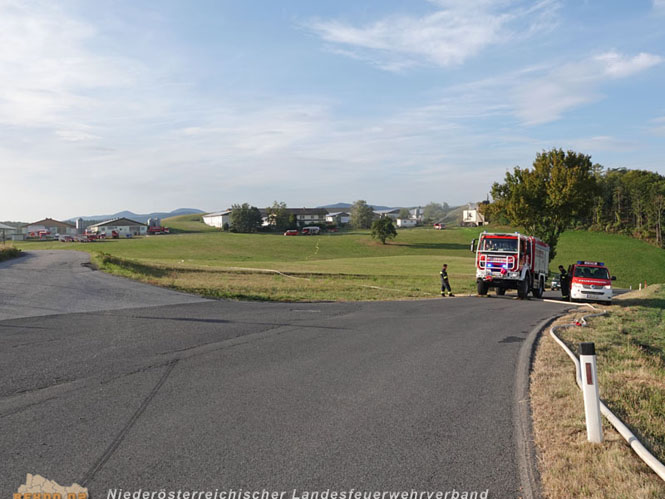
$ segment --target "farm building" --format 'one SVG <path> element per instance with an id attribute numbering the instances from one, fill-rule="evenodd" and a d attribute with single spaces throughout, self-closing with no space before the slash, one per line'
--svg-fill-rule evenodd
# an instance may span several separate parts
<path id="1" fill-rule="evenodd" d="M 89 231 L 96 234 L 104 234 L 108 236 L 111 236 L 112 231 L 116 231 L 119 236 L 123 237 L 129 235 L 133 236 L 138 235 L 145 235 L 147 232 L 147 225 L 127 218 L 122 217 L 101 222 L 96 224 L 91 225 L 86 229 Z"/>
<path id="2" fill-rule="evenodd" d="M 402 228 L 406 228 L 415 227 L 417 224 L 417 220 L 412 218 L 406 219 L 397 218 L 396 223 L 397 227 Z"/>
<path id="3" fill-rule="evenodd" d="M 485 225 L 485 218 L 483 214 L 479 211 L 477 204 L 469 204 L 467 209 L 463 210 L 461 226 L 480 226 Z"/>
<path id="4" fill-rule="evenodd" d="M 326 215 L 326 222 L 335 224 L 340 225 L 345 225 L 350 223 L 350 214 L 347 212 L 333 212 Z"/>
<path id="5" fill-rule="evenodd" d="M 16 231 L 15 227 L 10 226 L 2 223 L 0 223 L 0 241 L 4 242 L 7 238 L 9 238 L 14 235 L 15 235 Z"/>
<path id="6" fill-rule="evenodd" d="M 49 218 L 46 218 L 41 220 L 28 224 L 25 230 L 26 235 L 29 237 L 40 237 L 40 235 L 53 236 L 57 234 L 62 235 L 74 235 L 77 233 L 76 228 L 74 225 Z"/>
<path id="7" fill-rule="evenodd" d="M 297 223 L 302 226 L 310 224 L 324 224 L 326 220 L 326 216 L 328 215 L 328 210 L 324 208 L 287 208 L 286 210 L 289 215 L 295 215 Z"/>
<path id="8" fill-rule="evenodd" d="M 203 222 L 208 225 L 213 227 L 222 228 L 226 222 L 227 223 L 230 224 L 231 210 L 225 210 L 227 211 L 216 212 L 203 215 Z"/>

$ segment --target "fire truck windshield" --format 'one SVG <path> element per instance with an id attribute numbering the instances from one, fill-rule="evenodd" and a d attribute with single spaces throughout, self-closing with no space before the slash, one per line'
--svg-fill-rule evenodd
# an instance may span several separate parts
<path id="1" fill-rule="evenodd" d="M 574 273 L 574 277 L 586 278 L 597 279 L 602 279 L 609 280 L 609 274 L 607 268 L 603 267 L 594 267 L 576 266 Z"/>
<path id="2" fill-rule="evenodd" d="M 482 241 L 480 248 L 481 251 L 489 251 L 510 252 L 517 253 L 517 244 L 518 242 L 516 238 L 501 238 L 485 237 Z"/>

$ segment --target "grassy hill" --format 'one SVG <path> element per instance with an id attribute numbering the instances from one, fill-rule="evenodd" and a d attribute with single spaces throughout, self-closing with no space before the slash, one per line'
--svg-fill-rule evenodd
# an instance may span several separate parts
<path id="1" fill-rule="evenodd" d="M 172 233 L 206 232 L 214 232 L 219 230 L 204 223 L 201 214 L 186 214 L 162 219 L 163 226 L 168 227 Z"/>
<path id="2" fill-rule="evenodd" d="M 453 291 L 472 292 L 475 288 L 473 255 L 469 250 L 469 242 L 483 230 L 476 228 L 457 228 L 440 231 L 427 228 L 400 230 L 394 243 L 383 245 L 371 239 L 366 231 L 307 236 L 285 237 L 279 234 L 238 234 L 221 232 L 200 222 L 198 216 L 186 215 L 168 220 L 172 228 L 183 231 L 176 234 L 82 244 L 64 243 L 25 242 L 16 244 L 23 249 L 69 248 L 91 252 L 104 270 L 153 283 L 212 296 L 277 300 L 340 300 L 421 298 L 437 296 L 439 291 L 438 273 L 443 262 L 448 263 Z M 601 233 L 567 232 L 561 238 L 556 258 L 550 268 L 555 271 L 559 263 L 566 265 L 583 258 L 604 261 L 617 278 L 616 287 L 637 287 L 639 282 L 665 282 L 665 251 L 628 237 Z"/>

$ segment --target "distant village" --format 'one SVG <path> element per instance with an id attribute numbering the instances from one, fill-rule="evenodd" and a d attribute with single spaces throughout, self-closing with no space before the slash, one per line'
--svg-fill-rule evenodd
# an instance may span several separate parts
<path id="1" fill-rule="evenodd" d="M 30 223 L 10 222 L 0 223 L 0 240 L 56 239 L 71 240 L 84 234 L 102 238 L 127 238 L 137 236 L 168 233 L 168 229 L 162 226 L 160 218 L 151 218 L 145 223 L 125 217 L 119 217 L 101 221 L 92 221 L 78 218 L 74 223 L 47 218 Z M 287 213 L 295 218 L 297 225 L 301 227 L 316 225 L 341 227 L 349 226 L 352 214 L 348 211 L 330 210 L 326 208 L 286 208 Z M 406 211 L 402 208 L 374 210 L 374 218 L 390 217 L 398 228 L 409 228 L 424 225 L 424 216 L 422 207 L 408 208 L 408 217 L 404 217 Z M 459 222 L 461 226 L 478 226 L 486 224 L 477 204 L 471 203 L 462 212 Z M 202 220 L 207 225 L 221 229 L 231 224 L 231 209 L 221 211 L 201 214 Z M 269 213 L 267 209 L 260 209 L 264 227 L 270 225 Z M 434 222 L 435 228 L 443 228 L 441 223 Z"/>

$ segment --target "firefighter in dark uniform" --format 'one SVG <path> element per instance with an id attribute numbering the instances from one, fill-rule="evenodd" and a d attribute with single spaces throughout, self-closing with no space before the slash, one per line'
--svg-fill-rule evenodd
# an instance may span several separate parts
<path id="1" fill-rule="evenodd" d="M 441 293 L 442 297 L 446 297 L 446 290 L 449 294 L 452 298 L 454 295 L 451 290 L 447 270 L 447 264 L 443 264 L 443 266 L 440 272 L 441 284 Z"/>
<path id="2" fill-rule="evenodd" d="M 561 265 L 559 265 L 560 276 L 559 278 L 561 290 L 562 298 L 566 300 L 569 298 L 569 291 L 570 287 L 569 282 L 569 277 L 567 272 L 565 268 Z"/>

